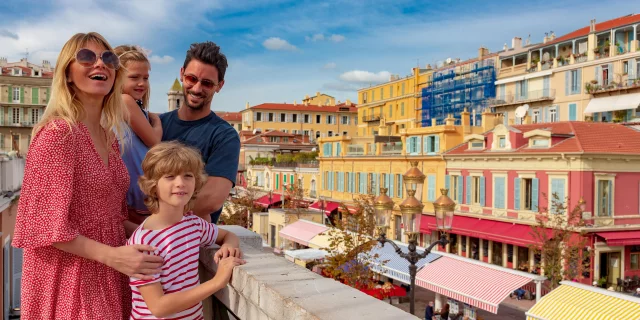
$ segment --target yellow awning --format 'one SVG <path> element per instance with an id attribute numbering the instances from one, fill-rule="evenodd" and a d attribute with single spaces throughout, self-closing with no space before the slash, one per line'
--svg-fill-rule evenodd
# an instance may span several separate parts
<path id="1" fill-rule="evenodd" d="M 620 319 L 631 320 L 640 320 L 640 299 L 627 295 L 568 281 L 563 281 L 560 286 L 545 296 L 526 313 L 527 320 L 616 320 Z"/>

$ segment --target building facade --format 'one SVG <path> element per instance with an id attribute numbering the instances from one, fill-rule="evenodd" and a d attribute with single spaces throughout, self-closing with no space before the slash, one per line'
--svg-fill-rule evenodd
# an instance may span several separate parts
<path id="1" fill-rule="evenodd" d="M 242 120 L 241 122 L 242 117 L 240 113 L 238 112 L 215 111 L 214 111 L 214 113 L 222 119 L 228 122 L 238 133 L 243 130 L 242 125 Z"/>
<path id="2" fill-rule="evenodd" d="M 430 80 L 433 72 L 429 64 L 425 69 L 417 68 L 412 68 L 412 75 L 402 78 L 396 75 L 392 75 L 390 81 L 358 90 L 358 117 L 361 121 L 358 126 L 357 137 L 365 137 L 399 135 L 400 131 L 404 129 L 419 127 L 420 125 L 416 122 L 419 116 L 416 110 L 420 104 L 421 89 L 425 87 Z"/>
<path id="3" fill-rule="evenodd" d="M 553 34 L 545 36 L 541 44 L 526 47 L 518 46 L 500 56 L 500 69 L 496 83 L 498 93 L 493 105 L 494 111 L 504 114 L 505 124 L 522 124 L 522 113 L 518 118 L 514 112 L 518 107 L 525 106 L 523 112 L 527 112 L 532 123 L 568 121 L 625 122 L 637 117 L 636 110 L 640 102 L 640 52 L 638 38 L 640 34 L 640 14 L 630 15 L 599 23 L 592 20 L 590 25 L 559 37 Z"/>
<path id="4" fill-rule="evenodd" d="M 446 167 L 445 183 L 453 195 L 458 195 L 455 221 L 452 231 L 453 241 L 451 251 L 505 267 L 536 271 L 535 266 L 542 262 L 528 247 L 537 243 L 530 233 L 539 212 L 567 215 L 567 211 L 577 207 L 582 198 L 587 204 L 582 216 L 588 224 L 581 232 L 588 237 L 589 250 L 594 250 L 590 271 L 582 281 L 588 284 L 604 276 L 615 287 L 617 278 L 636 275 L 640 272 L 638 261 L 640 236 L 640 220 L 640 203 L 637 196 L 640 192 L 640 168 L 635 164 L 640 158 L 640 131 L 618 124 L 579 122 L 550 123 L 507 126 L 501 125 L 483 135 L 469 135 L 464 138 L 465 142 L 445 153 Z M 627 233 L 622 242 L 620 238 L 610 239 L 613 235 L 620 236 L 620 232 Z M 425 224 L 424 231 L 431 231 L 430 222 Z M 568 209 L 560 211 L 554 201 Z"/>
<path id="5" fill-rule="evenodd" d="M 172 86 L 167 94 L 168 98 L 168 111 L 172 111 L 180 108 L 181 105 L 184 104 L 185 99 L 184 97 L 183 88 L 179 80 L 176 78 Z"/>
<path id="6" fill-rule="evenodd" d="M 48 61 L 43 61 L 43 65 L 37 65 L 22 59 L 18 62 L 8 63 L 6 58 L 0 58 L 0 151 L 15 151 L 22 155 L 26 154 L 30 143 L 33 126 L 39 121 L 50 98 L 53 73 L 52 67 Z"/>
<path id="7" fill-rule="evenodd" d="M 293 104 L 281 103 L 265 103 L 250 107 L 247 103 L 247 108 L 241 112 L 242 118 L 243 129 L 259 132 L 265 132 L 277 130 L 287 133 L 304 135 L 310 137 L 312 141 L 322 137 L 341 136 L 355 136 L 358 122 L 356 106 L 348 100 L 346 102 L 332 105 L 323 105 L 299 104 L 295 102 Z"/>

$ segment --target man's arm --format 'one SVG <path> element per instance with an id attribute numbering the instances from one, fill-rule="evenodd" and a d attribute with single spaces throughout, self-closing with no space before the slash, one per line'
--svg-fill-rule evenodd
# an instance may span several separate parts
<path id="1" fill-rule="evenodd" d="M 195 214 L 209 222 L 211 222 L 210 214 L 221 209 L 228 196 L 233 184 L 227 178 L 219 177 L 208 177 L 206 182 L 199 193 L 196 199 L 193 210 Z"/>

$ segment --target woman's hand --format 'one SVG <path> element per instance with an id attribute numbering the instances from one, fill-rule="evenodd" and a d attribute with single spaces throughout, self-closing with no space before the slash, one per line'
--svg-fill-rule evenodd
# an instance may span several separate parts
<path id="1" fill-rule="evenodd" d="M 106 265 L 128 276 L 137 278 L 143 280 L 149 280 L 153 279 L 153 275 L 160 273 L 163 260 L 161 257 L 144 253 L 142 252 L 152 252 L 156 250 L 153 246 L 136 244 L 112 248 L 106 260 Z"/>

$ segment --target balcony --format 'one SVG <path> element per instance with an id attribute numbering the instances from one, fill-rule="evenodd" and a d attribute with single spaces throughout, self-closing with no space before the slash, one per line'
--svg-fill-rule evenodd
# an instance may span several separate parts
<path id="1" fill-rule="evenodd" d="M 529 102 L 552 100 L 556 99 L 555 98 L 555 89 L 545 89 L 541 90 L 530 91 L 522 95 L 521 93 L 520 95 L 508 94 L 504 96 L 504 99 L 497 99 L 493 101 L 493 107 L 498 107 L 509 106 Z"/>
<path id="2" fill-rule="evenodd" d="M 271 165 L 276 168 L 319 168 L 319 162 L 317 161 L 306 161 L 304 162 L 275 162 Z"/>
<path id="3" fill-rule="evenodd" d="M 362 118 L 362 122 L 376 122 L 381 120 L 381 116 L 379 115 L 369 115 L 367 116 L 363 116 Z"/>
<path id="4" fill-rule="evenodd" d="M 361 320 L 374 318 L 382 320 L 399 319 L 419 319 L 392 305 L 332 279 L 323 277 L 305 268 L 290 262 L 284 258 L 265 251 L 262 247 L 263 236 L 238 226 L 221 226 L 221 228 L 234 233 L 240 238 L 241 247 L 246 264 L 235 268 L 230 283 L 214 295 L 223 305 L 220 309 L 227 309 L 240 319 L 290 320 L 297 319 L 314 319 L 318 320 L 341 319 Z M 205 281 L 212 278 L 217 268 L 213 258 L 217 249 L 210 248 L 200 250 L 200 260 L 203 270 L 200 274 L 201 280 Z M 219 310 L 211 297 L 203 301 L 204 319 L 213 319 L 212 310 L 220 312 L 225 310 Z"/>
<path id="5" fill-rule="evenodd" d="M 361 156 L 365 154 L 363 145 L 353 144 L 352 145 L 348 145 L 347 150 L 347 156 Z"/>
<path id="6" fill-rule="evenodd" d="M 391 142 L 389 143 L 383 143 L 381 152 L 382 154 L 391 155 L 400 155 L 402 152 L 403 146 L 401 142 Z"/>
<path id="7" fill-rule="evenodd" d="M 633 77 L 626 75 L 619 76 L 617 80 L 607 81 L 603 81 L 603 83 L 599 83 L 594 80 L 590 82 L 585 83 L 585 90 L 586 92 L 595 96 L 603 94 L 609 94 L 613 92 L 617 92 L 626 91 L 632 89 L 636 89 L 640 88 L 640 77 Z"/>

